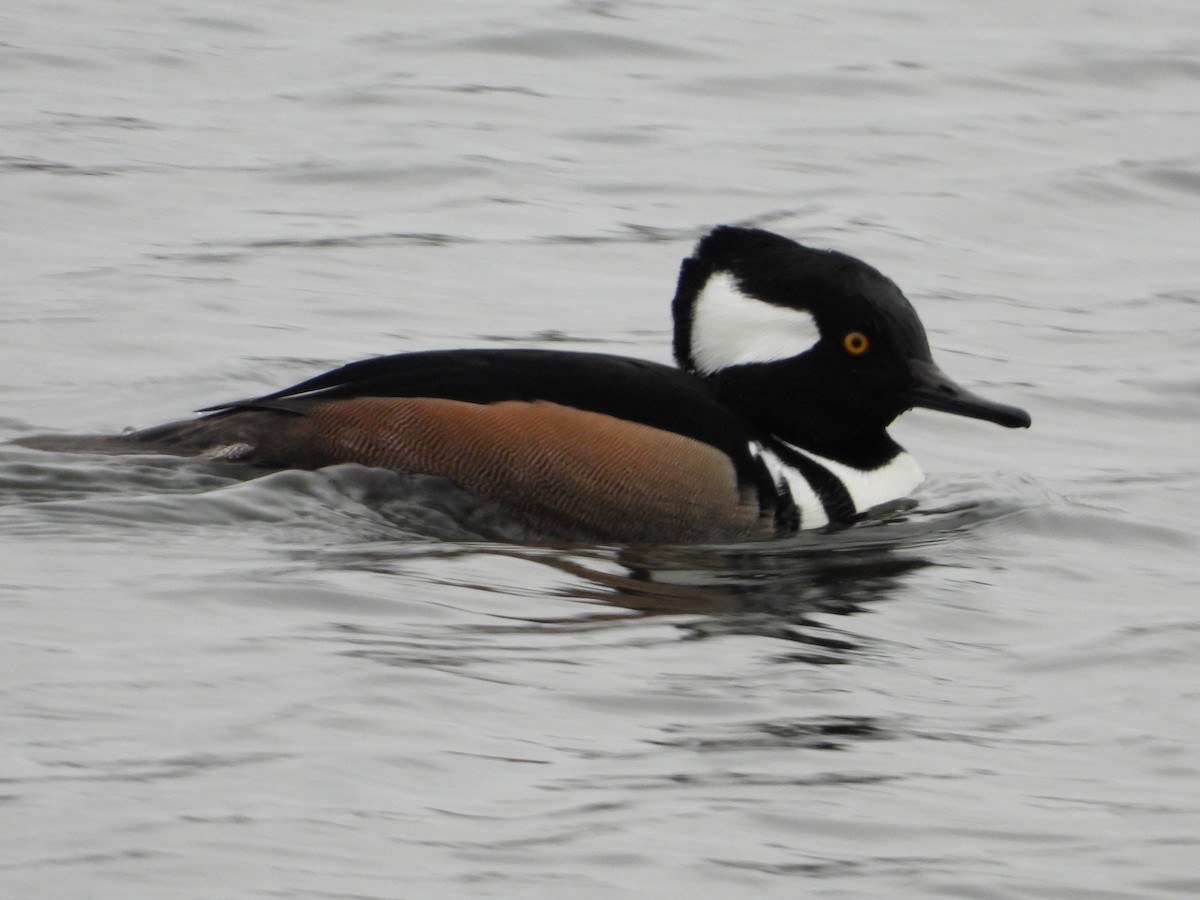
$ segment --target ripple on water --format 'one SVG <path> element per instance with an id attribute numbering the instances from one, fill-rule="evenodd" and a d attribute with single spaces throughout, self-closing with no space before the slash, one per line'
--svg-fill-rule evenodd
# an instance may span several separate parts
<path id="1" fill-rule="evenodd" d="M 357 635 L 346 652 L 397 665 L 426 665 L 430 658 L 469 660 L 461 634 L 446 648 L 439 614 L 419 612 L 421 602 L 458 607 L 490 653 L 497 641 L 533 642 L 555 653 L 564 634 L 659 619 L 666 632 L 612 633 L 613 641 L 702 639 L 733 635 L 767 636 L 784 642 L 786 658 L 818 664 L 842 663 L 865 647 L 863 639 L 834 624 L 901 594 L 915 572 L 932 566 L 957 567 L 963 551 L 992 535 L 1023 531 L 1053 502 L 1036 483 L 1016 478 L 933 480 L 917 502 L 899 505 L 853 527 L 799 534 L 775 541 L 732 545 L 623 547 L 520 540 L 520 530 L 500 509 L 437 478 L 409 476 L 347 464 L 318 471 L 286 471 L 257 476 L 239 467 L 163 457 L 77 457 L 6 448 L 0 459 L 0 529 L 23 535 L 94 534 L 152 543 L 172 532 L 202 540 L 216 552 L 225 543 L 275 560 L 263 576 L 239 572 L 211 585 L 219 596 L 256 606 L 284 605 L 403 614 L 406 622 L 430 621 L 431 635 Z M 346 635 L 331 636 L 345 646 Z"/>
<path id="2" fill-rule="evenodd" d="M 0 452 L 0 502 L 13 520 L 44 529 L 68 522 L 154 528 L 167 524 L 200 526 L 262 521 L 318 525 L 343 541 L 379 538 L 403 557 L 434 541 L 465 545 L 483 541 L 481 552 L 523 553 L 550 560 L 562 551 L 559 564 L 587 545 L 529 540 L 532 536 L 499 507 L 465 492 L 441 477 L 404 475 L 350 464 L 314 471 L 289 470 L 265 474 L 234 465 L 156 456 L 111 457 L 46 453 L 11 447 Z M 897 565 L 880 561 L 899 552 L 910 557 L 899 569 L 913 566 L 911 559 L 922 548 L 933 547 L 985 527 L 1020 528 L 1022 520 L 1047 502 L 1037 484 L 1019 479 L 930 484 L 920 502 L 899 503 L 850 528 L 805 532 L 777 541 L 702 547 L 635 547 L 613 551 L 637 578 L 664 586 L 705 584 L 720 587 L 728 594 L 751 593 L 762 596 L 763 583 L 795 570 L 817 581 L 841 569 L 852 569 L 854 576 L 888 575 Z"/>

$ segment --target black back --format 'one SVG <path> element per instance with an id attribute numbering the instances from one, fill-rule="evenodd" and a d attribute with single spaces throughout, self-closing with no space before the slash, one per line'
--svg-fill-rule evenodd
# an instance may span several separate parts
<path id="1" fill-rule="evenodd" d="M 744 418 L 723 403 L 703 379 L 678 369 L 645 360 L 593 353 L 529 349 L 472 349 L 419 352 L 380 357 L 350 363 L 285 389 L 256 398 L 210 407 L 204 412 L 222 412 L 240 408 L 264 408 L 301 413 L 316 402 L 367 396 L 444 398 L 476 403 L 540 400 L 604 414 L 679 433 L 715 447 L 729 455 L 744 482 L 755 478 L 747 445 L 754 431 Z"/>

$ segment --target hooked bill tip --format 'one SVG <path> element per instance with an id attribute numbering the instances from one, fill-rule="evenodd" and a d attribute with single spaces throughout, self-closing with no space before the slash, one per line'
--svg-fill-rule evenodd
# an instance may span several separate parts
<path id="1" fill-rule="evenodd" d="M 915 382 L 908 392 L 908 398 L 914 407 L 926 408 L 991 422 L 1009 428 L 1027 428 L 1031 426 L 1031 418 L 1028 412 L 1021 408 L 988 400 L 961 387 L 932 363 L 923 360 L 913 362 L 912 371 Z"/>

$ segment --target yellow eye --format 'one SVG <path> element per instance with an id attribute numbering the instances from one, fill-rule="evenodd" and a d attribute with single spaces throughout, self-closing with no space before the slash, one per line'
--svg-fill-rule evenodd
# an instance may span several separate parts
<path id="1" fill-rule="evenodd" d="M 857 331 L 853 331 L 846 334 L 843 340 L 843 345 L 846 351 L 852 355 L 859 356 L 865 353 L 869 349 L 870 343 L 867 337 L 861 332 Z"/>

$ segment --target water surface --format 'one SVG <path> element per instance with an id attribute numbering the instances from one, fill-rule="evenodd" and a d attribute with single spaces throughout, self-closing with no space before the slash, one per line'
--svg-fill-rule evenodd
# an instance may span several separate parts
<path id="1" fill-rule="evenodd" d="M 0 887 L 11 897 L 855 897 L 1191 897 L 1200 892 L 1200 761 L 1197 757 L 1196 421 L 1200 417 L 1195 212 L 1200 185 L 1200 13 L 1189 3 L 1070 2 L 1035 8 L 916 0 L 898 3 L 469 3 L 401 9 L 393 4 L 65 3 L 4 17 L 0 237 L 6 295 L 0 313 L 0 440 L 44 430 L 109 431 L 174 419 L 197 407 L 277 388 L 350 358 L 450 346 L 552 346 L 669 359 L 668 304 L 678 263 L 697 236 L 721 221 L 755 224 L 863 257 L 898 281 L 919 308 L 941 364 L 965 385 L 1032 411 L 1034 429 L 1020 433 L 918 411 L 894 429 L 931 476 L 910 507 L 856 528 L 755 546 L 633 549 L 488 541 L 439 509 L 426 482 L 349 467 L 255 478 L 195 461 L 77 457 L 0 448 L 0 690 L 5 714 L 0 745 Z"/>

